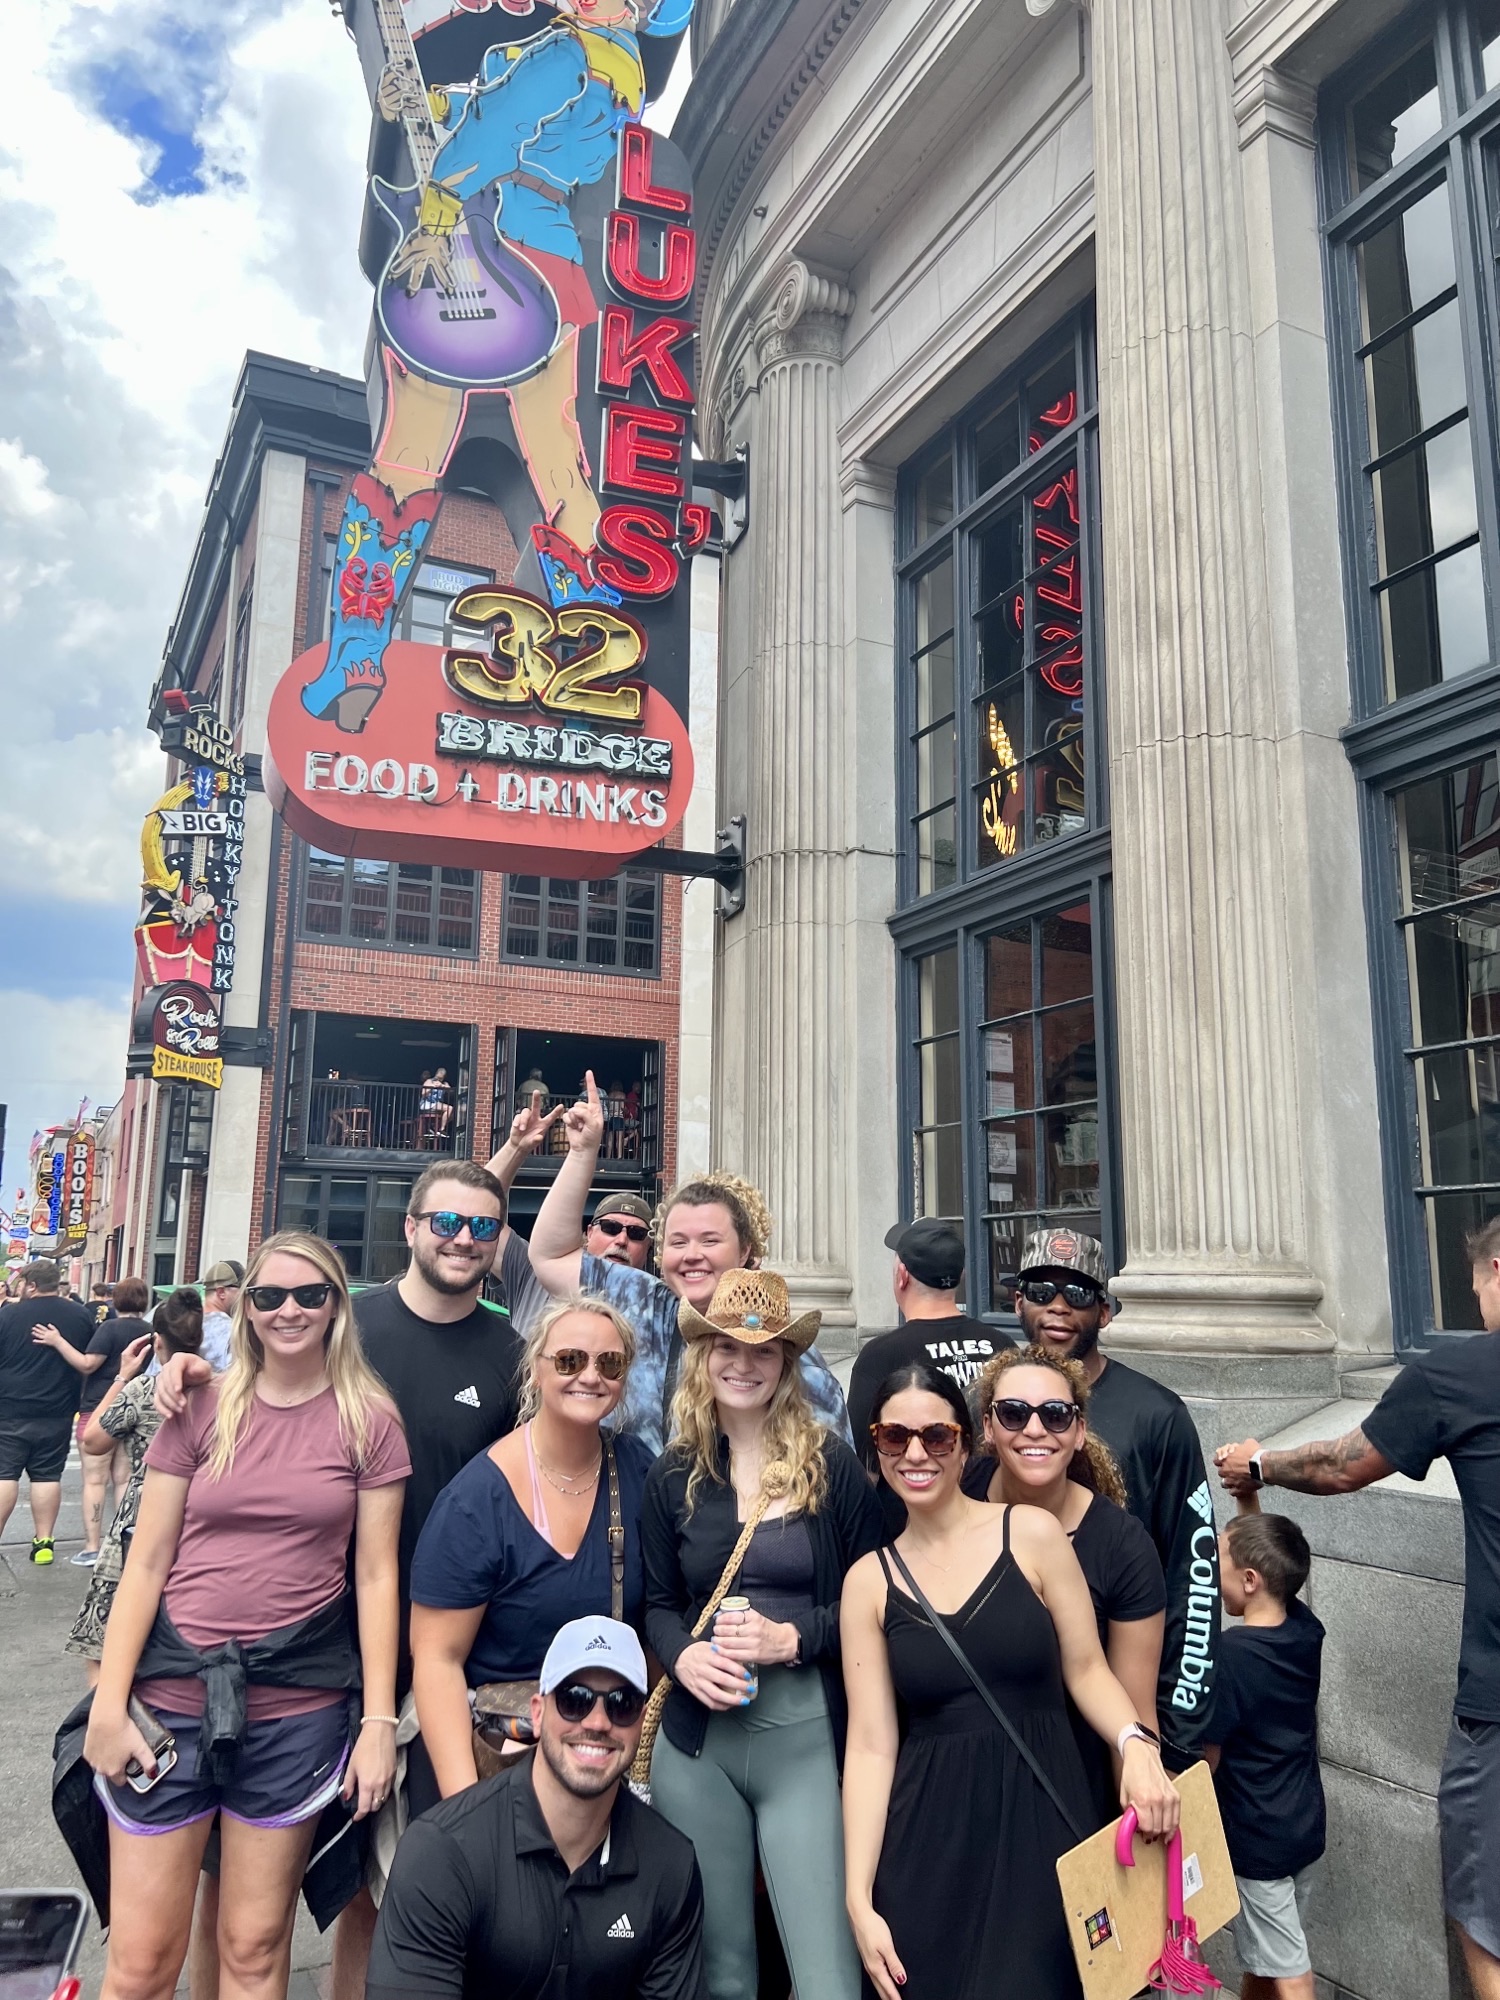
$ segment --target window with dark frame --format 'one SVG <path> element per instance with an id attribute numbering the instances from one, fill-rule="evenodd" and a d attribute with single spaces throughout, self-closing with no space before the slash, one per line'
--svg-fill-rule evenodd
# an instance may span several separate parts
<path id="1" fill-rule="evenodd" d="M 249 653 L 253 596 L 253 576 L 241 592 L 237 605 L 233 637 L 229 712 L 227 720 L 231 730 L 238 728 L 243 718 L 248 682 Z"/>
<path id="2" fill-rule="evenodd" d="M 434 865 L 349 858 L 310 848 L 305 853 L 300 933 L 304 938 L 414 953 L 474 957 L 477 949 L 480 878 L 475 870 Z"/>
<path id="3" fill-rule="evenodd" d="M 1497 351 L 1496 280 L 1500 235 L 1500 0 L 1427 0 L 1323 90 L 1319 120 L 1353 719 L 1344 742 L 1363 787 L 1366 882 L 1395 1336 L 1400 1349 L 1479 1327 L 1463 1238 L 1500 1208 L 1500 790 L 1493 718 L 1500 693 L 1492 597 L 1500 582 L 1500 494 L 1496 463 L 1500 397 L 1489 357 Z"/>
<path id="4" fill-rule="evenodd" d="M 1010 1286 L 1028 1230 L 1063 1223 L 1103 1237 L 1112 1260 L 1122 1253 L 1110 1168 L 1107 921 L 1109 850 L 1097 620 L 1097 448 L 1091 315 L 1075 314 L 905 469 L 898 486 L 901 796 L 906 831 L 900 863 L 901 906 L 890 925 L 905 958 L 901 995 L 910 1212 L 956 1219 L 966 1226 L 969 1310 L 1010 1313 Z"/>
<path id="5" fill-rule="evenodd" d="M 660 878 L 652 872 L 628 869 L 598 882 L 516 875 L 506 877 L 501 957 L 516 963 L 553 963 L 581 970 L 659 978 L 661 917 Z"/>

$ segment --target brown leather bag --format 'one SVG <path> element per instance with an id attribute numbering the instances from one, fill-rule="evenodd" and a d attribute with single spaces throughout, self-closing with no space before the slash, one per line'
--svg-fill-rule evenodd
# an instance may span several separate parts
<path id="1" fill-rule="evenodd" d="M 479 1780 L 495 1776 L 510 1758 L 535 1741 L 530 1714 L 531 1697 L 539 1691 L 539 1681 L 534 1679 L 486 1683 L 470 1693 L 473 1713 L 473 1751 Z M 624 1598 L 625 1536 L 623 1527 L 619 1478 L 613 1439 L 605 1436 L 602 1446 L 607 1471 L 610 1515 L 611 1617 L 617 1621 L 623 1620 Z"/>

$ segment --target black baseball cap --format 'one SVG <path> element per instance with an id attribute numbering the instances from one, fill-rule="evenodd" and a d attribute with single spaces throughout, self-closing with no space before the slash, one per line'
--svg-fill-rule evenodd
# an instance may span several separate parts
<path id="1" fill-rule="evenodd" d="M 920 1218 L 908 1224 L 896 1224 L 883 1240 L 919 1282 L 934 1288 L 955 1290 L 962 1280 L 965 1264 L 965 1244 L 961 1232 L 953 1223 L 933 1218 Z"/>

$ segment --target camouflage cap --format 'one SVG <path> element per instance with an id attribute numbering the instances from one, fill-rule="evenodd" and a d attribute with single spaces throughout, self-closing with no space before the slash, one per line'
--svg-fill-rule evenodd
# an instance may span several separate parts
<path id="1" fill-rule="evenodd" d="M 1073 1271 L 1105 1290 L 1108 1286 L 1109 1277 L 1102 1245 L 1097 1238 L 1065 1228 L 1050 1228 L 1030 1232 L 1026 1238 L 1017 1276 L 1018 1280 L 1037 1272 L 1047 1270 Z"/>

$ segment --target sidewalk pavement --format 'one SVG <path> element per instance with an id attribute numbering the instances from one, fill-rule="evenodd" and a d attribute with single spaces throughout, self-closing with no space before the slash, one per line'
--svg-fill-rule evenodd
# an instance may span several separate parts
<path id="1" fill-rule="evenodd" d="M 39 1569 L 29 1562 L 31 1523 L 25 1486 L 0 1545 L 0 1889 L 78 1887 L 76 1871 L 53 1822 L 50 1808 L 51 1746 L 56 1725 L 77 1700 L 84 1687 L 83 1663 L 62 1649 L 88 1586 L 90 1571 L 70 1566 L 69 1559 L 82 1545 L 81 1480 L 75 1448 L 66 1470 L 55 1565 Z M 288 2000 L 327 2000 L 332 1933 L 321 1936 L 299 1905 Z M 99 1928 L 91 1913 L 80 1966 L 84 2000 L 93 2000 L 100 1988 L 105 1953 Z"/>

